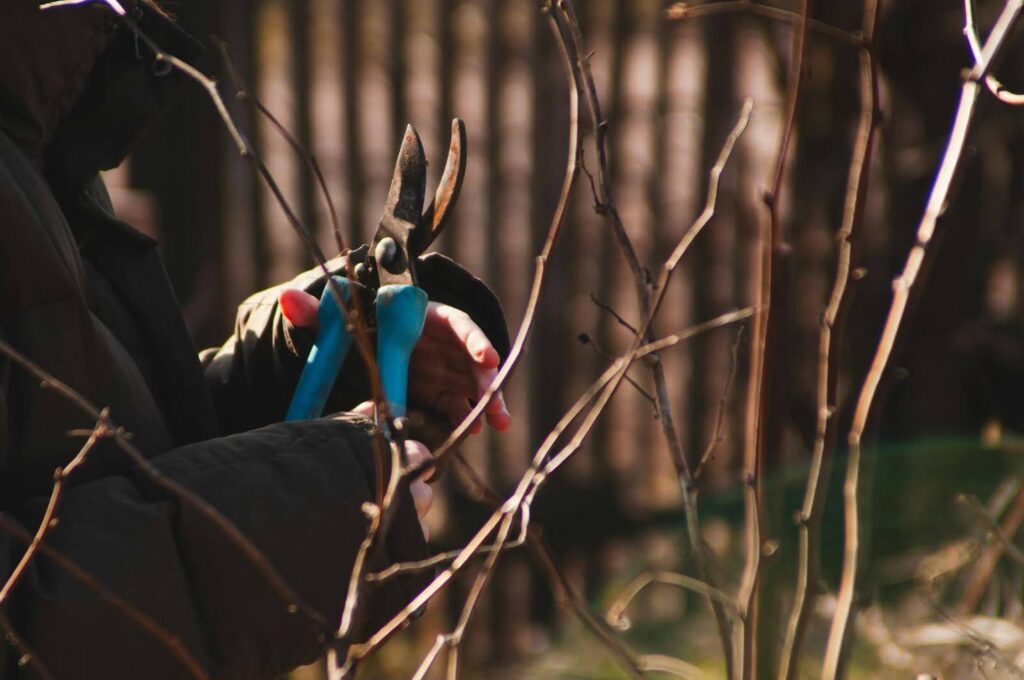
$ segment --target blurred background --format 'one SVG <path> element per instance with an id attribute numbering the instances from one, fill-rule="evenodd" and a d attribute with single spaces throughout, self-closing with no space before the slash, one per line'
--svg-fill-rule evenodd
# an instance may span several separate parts
<path id="1" fill-rule="evenodd" d="M 363 243 L 376 229 L 403 128 L 415 125 L 432 160 L 431 187 L 443 166 L 452 116 L 464 118 L 469 132 L 469 168 L 454 220 L 436 246 L 483 278 L 501 297 L 513 333 L 521 322 L 533 266 L 555 205 L 566 162 L 568 99 L 563 65 L 546 20 L 534 0 L 181 0 L 164 3 L 208 49 L 203 65 L 233 94 L 226 69 L 208 36 L 222 37 L 246 86 L 318 157 L 349 245 Z M 920 560 L 970 535 L 972 524 L 952 509 L 955 493 L 1017 497 L 1015 433 L 1024 429 L 1024 333 L 1020 304 L 1024 175 L 1022 114 L 989 98 L 982 104 L 954 195 L 883 386 L 870 430 L 874 483 L 865 601 L 898 603 Z M 724 174 L 716 217 L 683 260 L 656 326 L 661 336 L 755 301 L 753 270 L 782 131 L 792 25 L 741 11 L 673 22 L 663 0 L 579 0 L 576 5 L 610 131 L 611 170 L 616 201 L 644 264 L 655 269 L 702 208 L 710 168 L 746 97 L 755 101 L 751 122 Z M 234 149 L 201 89 L 190 87 L 129 160 L 107 177 L 120 214 L 157 237 L 198 347 L 219 344 L 230 330 L 236 305 L 252 291 L 285 281 L 312 264 L 278 207 Z M 803 90 L 781 203 L 786 253 L 778 287 L 785 346 L 769 392 L 773 417 L 765 471 L 774 494 L 769 534 L 781 547 L 774 565 L 791 562 L 795 537 L 792 514 L 799 501 L 814 431 L 816 351 L 820 318 L 835 274 L 835 242 L 860 104 L 857 49 L 812 29 L 808 35 Z M 850 402 L 874 350 L 894 273 L 906 256 L 951 123 L 963 68 L 970 66 L 959 0 L 887 0 L 878 32 L 883 114 L 863 223 L 858 224 L 853 265 L 864 268 L 847 315 L 839 387 L 839 432 L 848 424 Z M 538 498 L 535 519 L 570 580 L 595 608 L 604 608 L 630 578 L 648 569 L 688 570 L 678 483 L 654 416 L 647 373 L 637 368 L 637 387 L 623 386 L 585 447 Z M 528 351 L 505 392 L 515 423 L 507 435 L 477 437 L 463 448 L 469 462 L 503 492 L 521 475 L 533 450 L 564 411 L 631 338 L 609 309 L 631 323 L 639 320 L 632 281 L 582 174 L 575 190 Z M 737 582 L 742 561 L 740 476 L 749 334 L 734 326 L 701 335 L 662 356 L 684 445 L 692 460 L 717 445 L 702 486 L 705 537 L 726 587 Z M 484 677 L 555 677 L 616 672 L 601 654 L 590 650 L 526 552 L 506 556 L 465 643 L 465 663 Z M 639 647 L 717 666 L 714 638 L 700 598 L 660 588 L 636 604 L 631 640 Z M 229 97 L 229 107 L 327 253 L 337 252 L 326 207 L 300 157 L 243 102 Z M 450 628 L 470 581 L 462 579 L 378 661 L 381 678 L 414 666 L 439 632 Z M 437 548 L 454 547 L 485 515 L 451 474 L 431 518 Z M 1020 567 L 981 584 L 994 614 L 1020 617 Z M 812 1 L 811 16 L 854 35 L 862 26 L 860 1 Z M 825 589 L 833 590 L 842 534 L 837 489 L 826 511 Z M 1024 89 L 1019 48 L 999 68 L 1003 83 Z M 979 24 L 989 27 L 1003 3 L 980 0 Z M 772 594 L 783 616 L 792 578 L 781 576 Z M 876 670 L 885 664 L 864 632 L 863 662 Z M 720 403 L 725 405 L 723 440 L 714 445 Z M 586 166 L 597 171 L 589 123 Z"/>

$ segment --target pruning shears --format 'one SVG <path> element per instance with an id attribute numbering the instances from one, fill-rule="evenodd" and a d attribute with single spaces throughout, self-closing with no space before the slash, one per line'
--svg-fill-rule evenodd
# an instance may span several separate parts
<path id="1" fill-rule="evenodd" d="M 332 277 L 347 304 L 360 288 L 375 294 L 373 306 L 377 330 L 377 362 L 385 398 L 394 417 L 404 416 L 406 411 L 410 356 L 423 330 L 427 308 L 427 293 L 417 286 L 415 261 L 444 228 L 459 194 L 465 173 L 466 133 L 463 121 L 454 119 L 447 162 L 433 200 L 424 211 L 427 161 L 420 138 L 411 125 L 407 127 L 397 160 L 383 215 L 372 241 L 348 253 L 350 273 L 355 280 L 339 276 Z M 335 286 L 327 285 L 321 297 L 318 314 L 320 327 L 315 343 L 309 354 L 285 419 L 290 421 L 321 417 L 329 394 L 352 343 L 353 336 L 334 297 Z"/>

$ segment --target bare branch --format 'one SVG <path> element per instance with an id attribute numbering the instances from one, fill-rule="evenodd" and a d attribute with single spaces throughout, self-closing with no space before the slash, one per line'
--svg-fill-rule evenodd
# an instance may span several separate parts
<path id="1" fill-rule="evenodd" d="M 920 274 L 923 262 L 940 216 L 943 212 L 964 148 L 980 92 L 979 83 L 989 68 L 1006 48 L 1011 31 L 1016 25 L 1024 5 L 1024 0 L 1007 0 L 997 22 L 982 48 L 982 57 L 965 80 L 946 149 L 917 232 L 917 238 L 908 255 L 902 271 L 893 284 L 894 294 L 877 349 L 858 397 L 848 438 L 850 449 L 844 486 L 844 515 L 845 521 L 844 564 L 838 595 L 837 609 L 830 632 L 822 678 L 834 678 L 838 674 L 840 661 L 847 642 L 847 630 L 852 614 L 852 608 L 858 570 L 860 525 L 858 493 L 862 437 L 877 390 L 889 361 L 905 314 L 910 293 Z"/>
<path id="2" fill-rule="evenodd" d="M 371 572 L 366 575 L 366 582 L 371 583 L 381 583 L 389 581 L 401 574 L 423 572 L 451 562 L 461 554 L 461 548 L 437 554 L 419 561 L 396 563 L 379 572 Z M 481 546 L 477 551 L 478 556 L 486 555 L 498 550 L 498 546 L 493 544 Z M 525 539 L 521 538 L 510 542 L 502 548 L 506 550 L 524 545 Z"/>
<path id="3" fill-rule="evenodd" d="M 829 300 L 822 316 L 818 347 L 818 369 L 816 387 L 817 413 L 814 443 L 803 503 L 798 518 L 799 547 L 796 589 L 780 657 L 779 678 L 790 680 L 795 679 L 805 632 L 817 595 L 816 585 L 819 577 L 820 526 L 824 503 L 821 483 L 826 473 L 825 459 L 835 405 L 835 388 L 839 365 L 838 342 L 842 332 L 838 327 L 841 313 L 848 301 L 847 288 L 852 275 L 851 264 L 853 231 L 863 215 L 871 169 L 871 160 L 879 117 L 878 108 L 879 77 L 874 54 L 874 37 L 878 19 L 879 0 L 865 0 L 863 17 L 864 45 L 860 52 L 860 117 L 849 173 L 842 222 L 837 233 L 837 268 Z"/>
<path id="4" fill-rule="evenodd" d="M 649 654 L 641 657 L 642 671 L 661 673 L 688 680 L 701 679 L 706 677 L 699 667 L 677 658 L 658 654 Z"/>
<path id="5" fill-rule="evenodd" d="M 101 413 L 102 417 L 90 433 L 86 442 L 70 463 L 64 468 L 57 468 L 54 474 L 55 481 L 46 509 L 35 534 L 23 555 L 0 591 L 0 606 L 6 603 L 12 591 L 27 572 L 29 566 L 37 554 L 40 545 L 49 531 L 57 526 L 58 522 L 57 512 L 66 480 L 78 468 L 101 439 L 107 435 L 108 409 L 104 409 Z"/>
<path id="6" fill-rule="evenodd" d="M 433 665 L 443 649 L 450 644 L 450 635 L 442 635 L 438 634 L 434 644 L 429 652 L 424 658 L 412 677 L 412 680 L 423 680 Z"/>
<path id="7" fill-rule="evenodd" d="M 976 26 L 973 0 L 964 0 L 965 25 L 963 31 L 976 65 L 983 60 L 983 51 Z M 1024 105 L 1024 95 L 1015 93 L 1006 88 L 993 74 L 987 74 L 984 79 L 985 85 L 992 94 L 1003 103 L 1013 106 L 1019 106 Z"/>
<path id="8" fill-rule="evenodd" d="M 641 358 L 655 352 L 659 352 L 702 333 L 749 319 L 756 312 L 753 306 L 726 313 L 707 321 L 691 327 L 687 329 L 652 342 L 639 348 L 636 357 Z"/>
<path id="9" fill-rule="evenodd" d="M 55 9 L 63 7 L 80 5 L 85 4 L 92 4 L 101 2 L 107 6 L 120 16 L 124 17 L 128 14 L 121 4 L 116 0 L 58 0 L 42 4 L 38 9 L 43 10 Z"/>
<path id="10" fill-rule="evenodd" d="M 744 434 L 743 462 L 745 521 L 745 564 L 737 596 L 745 621 L 740 667 L 743 679 L 756 676 L 759 628 L 758 605 L 763 567 L 765 522 L 760 509 L 763 505 L 763 473 L 766 448 L 778 446 L 778 442 L 767 442 L 769 406 L 775 400 L 770 392 L 775 382 L 767 377 L 772 375 L 776 357 L 771 354 L 783 350 L 779 339 L 781 331 L 777 315 L 772 314 L 772 304 L 778 302 L 779 289 L 775 284 L 783 248 L 783 228 L 780 211 L 782 186 L 784 182 L 804 79 L 804 67 L 809 5 L 808 0 L 801 0 L 792 36 L 783 132 L 776 157 L 776 167 L 771 187 L 764 195 L 768 221 L 761 220 L 757 242 L 760 253 L 752 280 L 756 286 L 757 307 L 752 325 Z"/>
<path id="11" fill-rule="evenodd" d="M 736 601 L 726 593 L 698 579 L 681 574 L 666 572 L 654 572 L 644 574 L 634 579 L 613 602 L 608 608 L 605 618 L 610 625 L 617 628 L 623 628 L 627 623 L 625 616 L 625 611 L 642 591 L 652 584 L 670 585 L 694 592 L 707 598 L 717 600 L 724 605 L 736 624 L 742 626 L 743 622 Z"/>

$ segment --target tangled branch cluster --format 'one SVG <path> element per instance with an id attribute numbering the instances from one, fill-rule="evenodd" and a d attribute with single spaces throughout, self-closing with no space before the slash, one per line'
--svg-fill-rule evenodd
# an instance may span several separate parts
<path id="1" fill-rule="evenodd" d="M 673 275 L 692 243 L 714 218 L 721 175 L 751 116 L 752 102 L 746 101 L 710 172 L 705 206 L 651 278 L 638 258 L 612 195 L 606 140 L 608 133 L 580 28 L 571 0 L 548 0 L 542 7 L 568 77 L 569 133 L 561 192 L 541 251 L 537 254 L 528 303 L 509 357 L 477 405 L 433 453 L 438 461 L 450 456 L 520 361 L 533 328 L 551 254 L 556 249 L 585 150 L 581 109 L 588 111 L 598 174 L 590 180 L 597 212 L 605 218 L 631 271 L 641 319 L 628 346 L 566 412 L 537 449 L 510 496 L 502 497 L 474 478 L 493 511 L 462 548 L 416 562 L 395 564 L 377 573 L 368 569 L 375 551 L 387 536 L 400 482 L 424 471 L 405 462 L 401 442 L 376 441 L 377 471 L 390 470 L 373 503 L 364 508 L 370 522 L 351 575 L 341 619 L 333 622 L 302 601 L 255 546 L 204 500 L 161 475 L 136 448 L 110 411 L 96 406 L 0 338 L 0 353 L 36 377 L 44 388 L 58 391 L 95 421 L 80 450 L 66 466 L 57 469 L 47 511 L 33 536 L 0 515 L 0 528 L 25 541 L 28 548 L 0 591 L 0 609 L 24 576 L 29 564 L 45 555 L 165 645 L 194 678 L 207 678 L 204 668 L 169 630 L 119 597 L 46 543 L 47 535 L 60 521 L 60 502 L 67 482 L 101 440 L 112 440 L 151 480 L 197 511 L 241 551 L 279 597 L 283 608 L 308 620 L 322 636 L 331 680 L 348 677 L 474 561 L 483 560 L 452 630 L 439 636 L 412 676 L 422 679 L 446 653 L 449 677 L 457 677 L 466 630 L 504 552 L 529 545 L 573 611 L 632 678 L 654 670 L 687 677 L 699 672 L 681 659 L 634 653 L 609 624 L 595 618 L 568 584 L 531 526 L 531 504 L 551 476 L 576 454 L 632 367 L 640 363 L 650 372 L 659 425 L 670 452 L 683 501 L 688 539 L 697 577 L 666 573 L 646 575 L 629 586 L 608 612 L 608 622 L 615 624 L 639 592 L 655 582 L 692 590 L 705 598 L 713 611 L 729 677 L 751 677 L 758 643 L 757 610 L 766 544 L 763 520 L 764 489 L 761 480 L 766 412 L 765 373 L 773 352 L 772 285 L 782 241 L 779 205 L 803 77 L 804 38 L 811 30 L 859 51 L 861 114 L 848 178 L 833 288 L 821 320 L 817 367 L 817 411 L 812 462 L 797 523 L 799 559 L 795 592 L 780 656 L 779 677 L 794 678 L 817 589 L 824 474 L 835 435 L 837 344 L 850 281 L 859 275 L 851 266 L 852 240 L 863 213 L 879 111 L 879 78 L 874 47 L 880 0 L 865 0 L 861 30 L 855 34 L 808 18 L 808 0 L 794 13 L 746 1 L 691 5 L 679 3 L 668 10 L 668 19 L 680 20 L 733 11 L 753 12 L 794 25 L 784 133 L 780 142 L 772 187 L 765 197 L 765 227 L 761 230 L 760 293 L 755 305 L 728 313 L 665 338 L 655 338 L 653 326 Z M 714 453 L 714 441 L 696 461 L 687 456 L 677 429 L 659 352 L 700 333 L 750 318 L 752 331 L 744 465 L 747 539 L 745 570 L 736 596 L 726 592 L 710 569 L 701 531 L 697 502 L 701 471 Z M 966 37 L 976 64 L 965 78 L 955 122 L 915 242 L 895 283 L 892 304 L 873 362 L 859 394 L 848 439 L 851 449 L 844 490 L 846 531 L 843 574 L 822 672 L 824 679 L 838 676 L 849 642 L 859 558 L 858 487 L 861 439 L 881 380 L 958 166 L 979 96 L 987 90 L 1006 103 L 1020 103 L 1021 96 L 1006 91 L 992 73 L 1024 6 L 1023 0 L 1007 0 L 997 24 L 983 43 L 976 32 L 970 0 L 966 0 Z M 261 176 L 309 252 L 327 275 L 326 261 L 315 240 L 232 119 L 214 80 L 153 43 L 115 0 L 102 0 L 157 56 L 205 88 L 239 152 Z M 404 573 L 418 572 L 443 567 L 404 608 L 364 640 L 358 639 L 367 589 Z M 369 369 L 374 400 L 396 432 L 402 432 L 386 410 L 360 309 L 342 306 Z M 8 639 L 41 677 L 53 677 L 4 616 L 0 619 Z M 274 121 L 317 174 L 343 247 L 326 186 L 314 160 Z M 89 0 L 63 0 L 43 6 L 49 10 Z M 245 98 L 267 116 L 270 114 L 248 94 Z"/>

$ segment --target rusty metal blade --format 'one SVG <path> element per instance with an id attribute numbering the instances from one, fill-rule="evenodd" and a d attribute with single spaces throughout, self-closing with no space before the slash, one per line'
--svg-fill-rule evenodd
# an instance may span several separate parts
<path id="1" fill-rule="evenodd" d="M 459 195 L 466 171 L 467 137 L 465 123 L 456 117 L 452 122 L 450 145 L 446 164 L 433 200 L 419 220 L 418 226 L 410 238 L 409 250 L 414 256 L 423 252 L 436 238 L 446 225 Z"/>
<path id="2" fill-rule="evenodd" d="M 389 222 L 391 217 L 408 224 L 409 230 L 418 224 L 424 200 L 426 187 L 426 171 L 427 163 L 423 147 L 419 137 L 414 128 L 410 124 L 406 130 L 396 163 L 392 182 L 388 194 L 382 223 Z"/>

